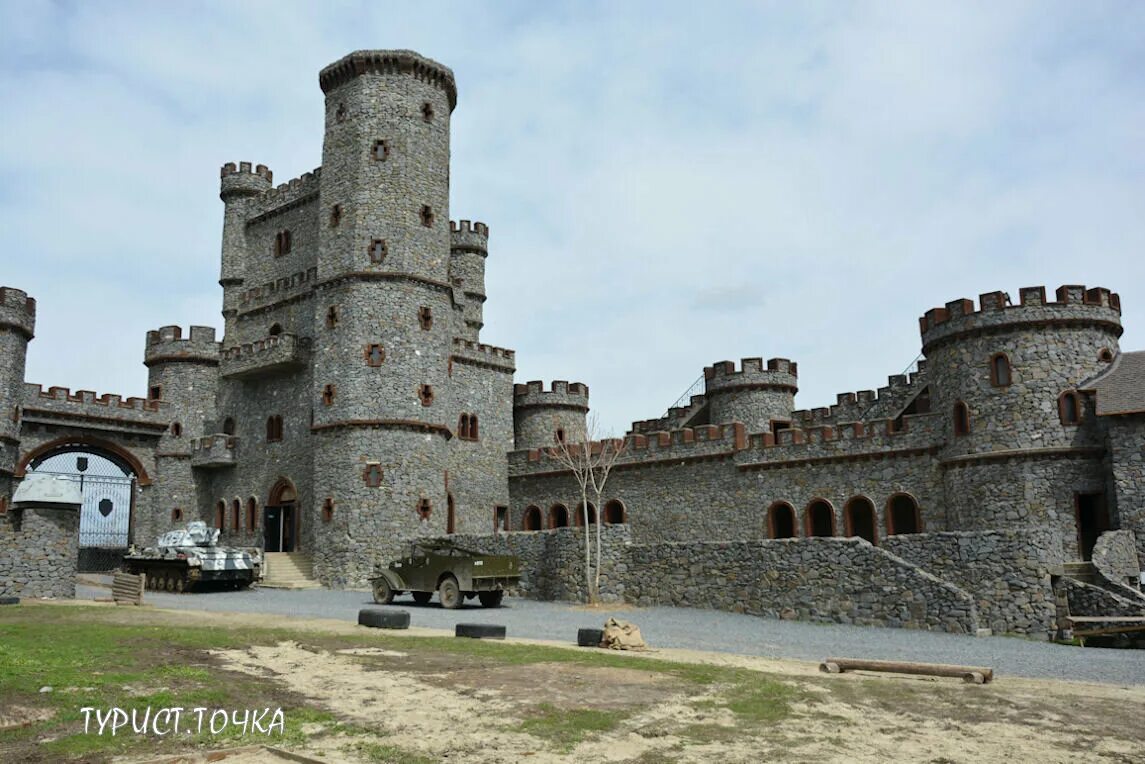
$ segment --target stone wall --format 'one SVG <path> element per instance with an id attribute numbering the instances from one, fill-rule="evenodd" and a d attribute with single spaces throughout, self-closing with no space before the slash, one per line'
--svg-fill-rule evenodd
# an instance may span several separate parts
<path id="1" fill-rule="evenodd" d="M 74 598 L 78 548 L 79 511 L 72 509 L 40 509 L 13 509 L 0 516 L 0 596 L 15 596 L 27 598 Z"/>
<path id="2" fill-rule="evenodd" d="M 1091 561 L 1102 576 L 1116 583 L 1139 587 L 1139 576 L 1142 568 L 1137 551 L 1137 542 L 1134 532 L 1129 529 L 1103 532 L 1094 546 Z"/>
<path id="3" fill-rule="evenodd" d="M 1107 423 L 1109 449 L 1112 456 L 1112 484 L 1118 521 L 1121 528 L 1133 530 L 1136 536 L 1137 552 L 1141 561 L 1141 569 L 1145 570 L 1145 415 L 1138 414 L 1103 417 Z"/>
<path id="4" fill-rule="evenodd" d="M 982 625 L 999 633 L 1052 634 L 1055 621 L 1055 607 L 1050 574 L 1061 569 L 1061 543 L 1051 531 L 1037 528 L 981 532 L 958 532 L 891 536 L 883 543 L 886 550 L 955 585 L 971 594 L 975 600 Z"/>
<path id="5" fill-rule="evenodd" d="M 972 595 L 861 539 L 810 538 L 728 543 L 694 543 L 633 546 L 628 553 L 626 599 L 640 605 L 667 605 L 720 609 L 757 615 L 823 622 L 912 628 L 974 634 L 978 626 L 978 612 Z"/>
<path id="6" fill-rule="evenodd" d="M 1138 617 L 1145 616 L 1145 607 L 1140 603 L 1114 593 L 1104 588 L 1068 578 L 1061 578 L 1057 584 L 1065 591 L 1069 605 L 1069 611 L 1071 616 L 1128 617 Z"/>

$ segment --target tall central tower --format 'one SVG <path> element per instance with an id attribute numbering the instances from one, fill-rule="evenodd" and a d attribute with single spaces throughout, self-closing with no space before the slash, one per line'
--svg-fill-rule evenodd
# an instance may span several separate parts
<path id="1" fill-rule="evenodd" d="M 449 220 L 449 119 L 457 97 L 451 70 L 410 51 L 357 51 L 323 69 L 319 80 L 325 95 L 325 132 L 319 196 L 319 243 L 312 398 L 315 442 L 314 501 L 323 508 L 316 536 L 316 574 L 335 585 L 362 581 L 373 566 L 395 552 L 398 538 L 445 531 L 447 445 L 452 434 L 447 412 L 452 411 L 449 386 L 453 304 L 449 279 L 451 240 Z M 394 549 L 378 549 L 377 539 L 394 539 Z"/>

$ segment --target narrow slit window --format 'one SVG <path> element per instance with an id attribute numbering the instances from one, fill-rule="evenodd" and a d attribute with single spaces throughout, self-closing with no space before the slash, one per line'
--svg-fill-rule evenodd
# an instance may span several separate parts
<path id="1" fill-rule="evenodd" d="M 339 319 L 338 306 L 331 305 L 327 309 L 325 320 L 325 324 L 328 329 L 333 329 L 338 325 Z"/>
<path id="2" fill-rule="evenodd" d="M 954 434 L 957 436 L 967 436 L 970 432 L 970 424 L 968 408 L 965 403 L 961 401 L 957 401 L 954 405 L 953 410 L 953 418 Z"/>
<path id="3" fill-rule="evenodd" d="M 429 406 L 433 403 L 434 395 L 432 386 L 428 384 L 424 384 L 419 387 L 419 398 L 423 406 Z"/>
<path id="4" fill-rule="evenodd" d="M 1059 411 L 1061 423 L 1065 425 L 1076 425 L 1080 423 L 1081 417 L 1081 408 L 1079 395 L 1075 392 L 1071 391 L 1067 391 L 1060 396 L 1059 401 Z"/>
<path id="5" fill-rule="evenodd" d="M 435 216 L 433 210 L 429 205 L 422 205 L 420 213 L 420 220 L 422 225 L 426 227 L 430 227 L 434 224 Z"/>
<path id="6" fill-rule="evenodd" d="M 428 102 L 423 102 L 421 110 L 423 120 L 428 123 L 433 121 L 434 111 L 432 104 Z"/>
<path id="7" fill-rule="evenodd" d="M 334 502 L 331 497 L 327 497 L 323 502 L 322 511 L 322 518 L 323 522 L 328 523 L 332 521 L 334 512 Z"/>
<path id="8" fill-rule="evenodd" d="M 419 309 L 419 324 L 421 329 L 427 331 L 431 329 L 433 324 L 432 310 L 427 306 L 421 306 Z"/>
<path id="9" fill-rule="evenodd" d="M 368 250 L 369 258 L 371 263 L 376 264 L 382 263 L 385 259 L 388 253 L 388 247 L 386 241 L 382 239 L 373 239 Z"/>
<path id="10" fill-rule="evenodd" d="M 332 384 L 328 384 L 324 386 L 322 393 L 322 400 L 325 406 L 329 406 L 334 403 L 336 392 L 336 387 Z"/>
<path id="11" fill-rule="evenodd" d="M 331 207 L 329 222 L 331 227 L 338 227 L 342 218 L 342 208 L 340 204 L 336 204 Z"/>
<path id="12" fill-rule="evenodd" d="M 991 384 L 996 387 L 1006 387 L 1011 384 L 1012 372 L 1011 366 L 1008 358 L 1005 353 L 996 353 L 991 356 L 990 365 Z"/>

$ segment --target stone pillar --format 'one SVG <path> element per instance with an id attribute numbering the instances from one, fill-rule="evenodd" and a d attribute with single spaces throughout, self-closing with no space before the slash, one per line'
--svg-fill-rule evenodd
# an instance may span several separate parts
<path id="1" fill-rule="evenodd" d="M 13 497 L 12 508 L 0 518 L 0 596 L 15 596 L 27 598 L 74 598 L 77 569 L 79 516 L 82 499 L 78 484 L 68 479 L 54 476 L 30 474 L 18 486 Z"/>

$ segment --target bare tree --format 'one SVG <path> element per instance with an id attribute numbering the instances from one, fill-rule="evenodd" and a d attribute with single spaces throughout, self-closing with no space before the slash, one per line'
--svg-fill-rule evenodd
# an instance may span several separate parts
<path id="1" fill-rule="evenodd" d="M 580 491 L 581 501 L 582 526 L 585 532 L 585 580 L 589 604 L 599 603 L 599 589 L 602 539 L 601 534 L 601 498 L 609 475 L 619 456 L 624 452 L 626 441 L 612 438 L 594 441 L 594 437 L 598 429 L 597 417 L 593 415 L 587 421 L 586 436 L 582 442 L 576 444 L 560 439 L 555 447 L 548 449 L 544 452 L 571 472 Z M 590 488 L 596 500 L 595 516 L 590 523 L 589 506 Z M 590 524 L 595 524 L 595 556 L 589 528 Z"/>

